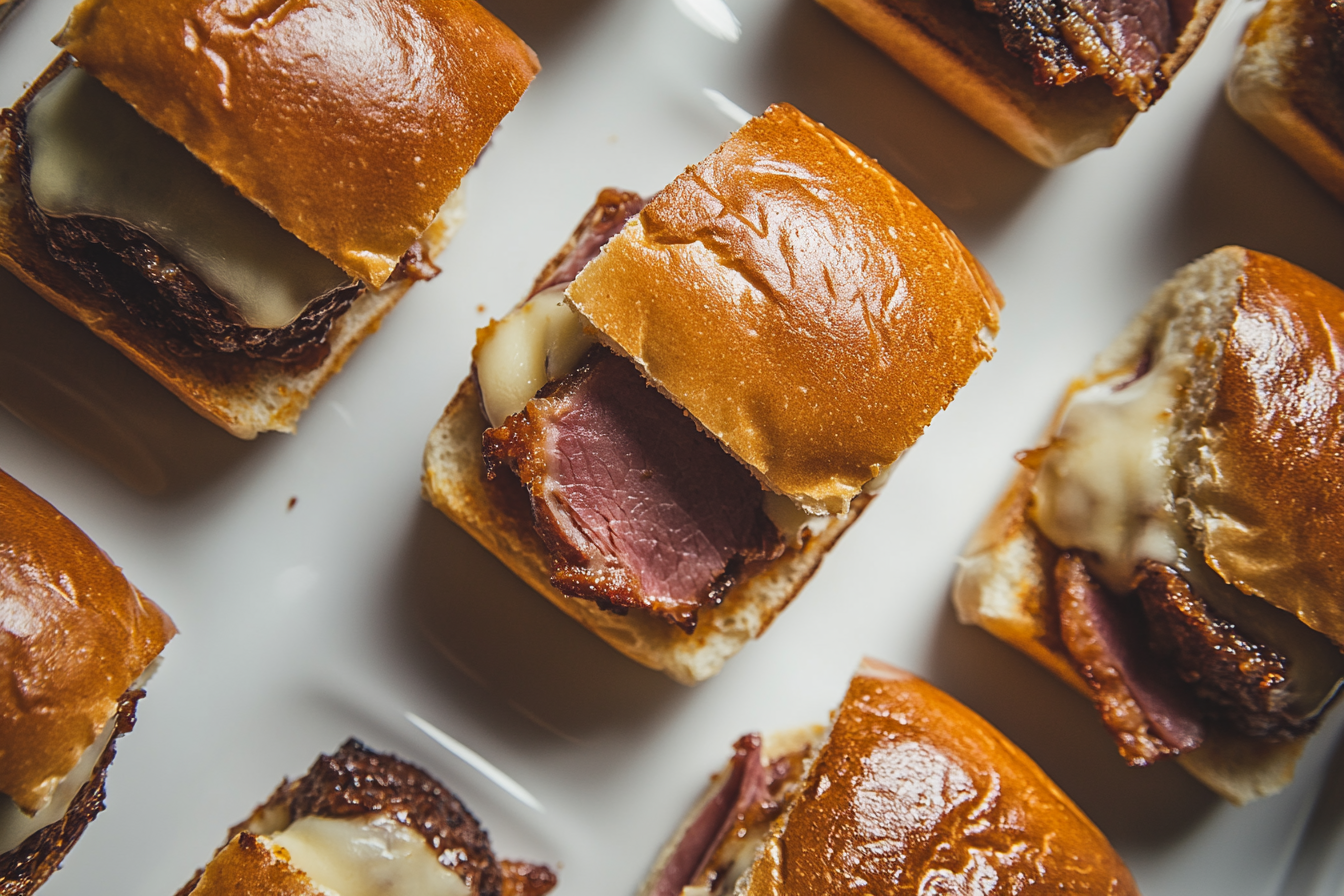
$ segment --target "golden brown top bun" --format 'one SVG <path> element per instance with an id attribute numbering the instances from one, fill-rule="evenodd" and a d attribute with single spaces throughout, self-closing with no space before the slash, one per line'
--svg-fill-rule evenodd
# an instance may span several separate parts
<path id="1" fill-rule="evenodd" d="M 975 713 L 932 685 L 892 667 L 867 659 L 853 680 L 835 718 L 831 735 L 813 762 L 802 790 L 778 826 L 784 830 L 759 853 L 743 892 L 751 896 L 825 896 L 855 893 L 909 894 L 933 892 L 992 894 L 1135 894 L 1139 893 L 1131 876 L 1104 836 L 1030 758 Z"/>
<path id="2" fill-rule="evenodd" d="M 974 257 L 914 194 L 854 146 L 789 105 L 776 105 L 746 124 L 707 159 L 680 175 L 613 239 L 570 287 L 567 296 L 614 350 L 631 358 L 652 381 L 771 488 L 814 512 L 843 512 L 868 480 L 900 457 L 991 351 L 1002 298 Z"/>
<path id="3" fill-rule="evenodd" d="M 85 68 L 291 232 L 353 276 L 376 288 L 383 285 L 410 244 L 425 230 L 540 68 L 534 54 L 520 39 L 473 0 L 310 0 L 306 2 L 219 3 L 208 0 L 81 0 L 57 41 Z"/>
<path id="4" fill-rule="evenodd" d="M 169 617 L 128 582 L 117 567 L 78 527 L 17 481 L 0 470 L 0 666 L 5 670 L 6 682 L 0 689 L 0 790 L 30 814 L 45 805 L 58 781 L 70 771 L 116 712 L 121 695 L 138 679 L 177 631 Z"/>
<path id="5" fill-rule="evenodd" d="M 1344 646 L 1344 398 L 1344 291 L 1283 259 L 1236 248 L 1245 255 L 1240 294 L 1226 339 L 1215 401 L 1202 422 L 1204 444 L 1190 478 L 1190 512 L 1207 559 L 1224 579 L 1298 616 L 1307 624 Z"/>

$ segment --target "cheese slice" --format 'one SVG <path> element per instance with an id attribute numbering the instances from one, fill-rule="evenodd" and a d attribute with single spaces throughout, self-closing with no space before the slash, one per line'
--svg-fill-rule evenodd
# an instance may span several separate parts
<path id="1" fill-rule="evenodd" d="M 31 166 L 30 191 L 39 209 L 51 217 L 86 215 L 119 220 L 145 233 L 235 309 L 243 322 L 252 327 L 277 328 L 293 323 L 313 300 L 351 281 L 342 270 L 281 227 L 275 220 L 236 192 L 184 147 L 140 117 L 135 110 L 85 71 L 72 66 L 62 71 L 31 100 L 24 111 Z"/>
<path id="2" fill-rule="evenodd" d="M 370 815 L 350 818 L 302 817 L 268 839 L 288 852 L 289 862 L 322 886 L 343 896 L 470 896 L 470 889 L 459 875 L 441 863 L 422 835 L 411 827 L 385 815 Z"/>

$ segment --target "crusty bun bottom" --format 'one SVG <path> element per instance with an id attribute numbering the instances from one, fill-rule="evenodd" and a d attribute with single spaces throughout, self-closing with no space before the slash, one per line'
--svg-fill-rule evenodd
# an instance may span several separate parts
<path id="1" fill-rule="evenodd" d="M 971 4 L 944 0 L 817 0 L 825 7 L 957 108 L 1031 160 L 1045 167 L 1057 167 L 1095 149 L 1116 144 L 1138 110 L 1129 99 L 1113 95 L 1102 79 L 1093 77 L 1061 87 L 1043 88 L 1033 83 L 1031 67 L 1005 50 L 1000 35 Z M 1200 40 L 1222 0 L 1197 0 L 1190 23 L 1163 67 L 1170 75 L 1181 66 Z"/>
<path id="2" fill-rule="evenodd" d="M 14 145 L 7 129 L 0 129 L 0 263 L 55 307 L 89 327 L 100 338 L 115 347 L 200 414 L 240 438 L 249 439 L 264 431 L 294 432 L 300 415 L 323 385 L 338 372 L 364 338 L 377 331 L 383 319 L 412 285 L 412 280 L 393 281 L 379 290 L 367 290 L 334 322 L 328 339 L 331 351 L 318 366 L 303 371 L 277 362 L 220 354 L 186 357 L 167 350 L 159 333 L 130 319 L 112 302 L 92 290 L 78 275 L 53 259 L 30 226 L 25 213 Z M 443 250 L 466 215 L 461 191 L 454 194 L 422 238 L 435 254 Z"/>
<path id="3" fill-rule="evenodd" d="M 525 490 L 509 475 L 486 480 L 481 437 L 488 425 L 480 409 L 480 397 L 473 377 L 464 381 L 428 438 L 424 458 L 423 490 L 425 497 L 552 603 L 631 659 L 663 672 L 682 684 L 694 684 L 718 673 L 726 661 L 753 638 L 759 637 L 815 572 L 826 553 L 872 499 L 865 493 L 853 501 L 848 516 L 834 518 L 800 548 L 790 547 L 775 561 L 748 565 L 744 576 L 729 590 L 719 606 L 699 610 L 697 630 L 691 634 L 638 609 L 621 616 L 600 609 L 591 601 L 567 597 L 551 584 L 552 559 L 534 528 Z"/>
<path id="4" fill-rule="evenodd" d="M 1228 100 L 1236 111 L 1295 161 L 1335 198 L 1344 203 L 1344 148 L 1315 122 L 1314 117 L 1299 101 L 1304 95 L 1314 94 L 1317 105 L 1333 107 L 1336 124 L 1344 120 L 1344 96 L 1337 79 L 1318 79 L 1321 69 L 1328 68 L 1328 60 L 1312 60 L 1308 57 L 1328 55 L 1328 42 L 1320 38 L 1320 22 L 1305 0 L 1270 0 L 1248 27 L 1227 87 Z M 1315 61 L 1315 73 L 1305 63 Z"/>

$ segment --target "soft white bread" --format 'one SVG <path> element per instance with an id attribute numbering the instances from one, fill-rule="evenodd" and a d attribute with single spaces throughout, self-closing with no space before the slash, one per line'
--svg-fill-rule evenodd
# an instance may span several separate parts
<path id="1" fill-rule="evenodd" d="M 1337 443 L 1342 428 L 1337 367 L 1330 360 L 1344 336 L 1344 292 L 1279 259 L 1229 246 L 1188 265 L 1158 291 L 1147 307 L 1069 390 L 1046 437 L 1055 436 L 1068 397 L 1091 385 L 1140 368 L 1160 326 L 1165 333 L 1165 346 L 1192 359 L 1189 380 L 1175 408 L 1174 463 L 1176 502 L 1184 527 L 1210 567 L 1245 593 L 1260 595 L 1340 644 L 1344 642 L 1339 616 L 1339 526 L 1344 518 L 1340 497 L 1321 483 L 1336 481 L 1344 460 L 1320 447 Z M 1007 492 L 968 545 L 952 593 L 961 621 L 976 624 L 1036 659 L 1082 693 L 1092 696 L 1060 642 L 1050 574 L 1059 552 L 1031 518 L 1032 491 L 1040 459 L 1039 453 L 1019 470 Z M 1183 767 L 1231 802 L 1243 803 L 1278 791 L 1290 781 L 1304 740 L 1277 743 L 1214 729 L 1200 748 L 1180 756 Z"/>
<path id="2" fill-rule="evenodd" d="M 750 640 L 759 637 L 811 577 L 834 542 L 856 520 L 871 498 L 865 494 L 852 502 L 849 514 L 832 518 L 800 547 L 790 547 L 774 561 L 750 564 L 718 606 L 700 610 L 695 632 L 688 635 L 680 628 L 637 608 L 622 616 L 601 610 L 595 603 L 565 596 L 551 584 L 553 559 L 535 530 L 525 491 L 507 477 L 487 481 L 482 453 L 482 436 L 488 425 L 480 409 L 479 393 L 474 378 L 466 378 L 430 435 L 424 452 L 423 490 L 425 497 L 558 608 L 635 661 L 663 672 L 687 686 L 717 675 L 724 663 Z"/>
<path id="3" fill-rule="evenodd" d="M 1034 84 L 1031 66 L 1006 51 L 996 27 L 970 3 L 941 0 L 817 0 L 827 9 L 971 118 L 1037 164 L 1054 168 L 1095 149 L 1115 144 L 1139 109 L 1127 97 L 1115 96 L 1101 79 L 1095 77 L 1058 87 L 1043 88 Z M 1174 49 L 1161 60 L 1161 73 L 1169 81 L 1197 47 L 1223 0 L 1199 0 L 1191 5 Z"/>
<path id="4" fill-rule="evenodd" d="M 944 692 L 910 674 L 873 660 L 864 660 L 835 714 L 828 734 L 816 740 L 802 778 L 755 852 L 750 868 L 737 881 L 731 896 L 838 896 L 849 893 L 975 892 L 993 896 L 1058 893 L 1137 896 L 1131 875 L 1104 836 L 1031 759 L 984 720 Z M 659 858 L 669 855 L 686 828 L 685 823 Z M 648 881 L 656 881 L 664 869 L 658 864 Z M 647 882 L 640 896 L 653 893 Z"/>
<path id="5" fill-rule="evenodd" d="M 316 0 L 301 4 L 220 4 L 206 0 L 81 0 L 56 40 L 84 68 L 299 238 L 371 288 L 382 287 L 411 243 L 425 231 L 540 68 L 534 54 L 515 34 L 473 0 L 407 0 L 373 4 L 359 0 Z"/>
<path id="6" fill-rule="evenodd" d="M 0 262 L 52 305 L 84 324 L 177 395 L 193 410 L 240 438 L 249 439 L 264 431 L 294 432 L 299 416 L 319 390 L 344 364 L 362 340 L 378 330 L 382 320 L 413 284 L 405 279 L 361 295 L 335 322 L 328 338 L 330 353 L 317 366 L 303 369 L 273 361 L 217 353 L 188 357 L 169 350 L 159 332 L 129 318 L 117 304 L 96 292 L 73 271 L 53 259 L 30 224 L 25 211 L 16 150 L 8 125 L 0 128 Z M 453 194 L 422 239 L 434 255 L 444 249 L 465 216 L 461 191 Z M 43 84 L 39 79 L 27 96 Z"/>
<path id="7" fill-rule="evenodd" d="M 870 480 L 893 464 L 991 353 L 1003 299 L 975 258 L 913 193 L 850 143 L 789 105 L 780 104 L 746 123 L 708 158 L 688 169 L 648 203 L 582 272 L 566 292 L 567 299 L 593 326 L 602 342 L 627 359 L 766 485 L 813 514 L 842 513 Z"/>
<path id="8" fill-rule="evenodd" d="M 1228 100 L 1236 111 L 1293 159 L 1338 200 L 1344 201 L 1344 90 L 1330 60 L 1330 42 L 1322 38 L 1326 30 L 1323 0 L 1270 0 L 1247 28 L 1227 88 Z"/>

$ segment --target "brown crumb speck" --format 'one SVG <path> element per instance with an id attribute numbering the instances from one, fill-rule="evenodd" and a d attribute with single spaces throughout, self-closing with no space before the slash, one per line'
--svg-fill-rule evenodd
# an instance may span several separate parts
<path id="1" fill-rule="evenodd" d="M 287 511 L 292 510 L 296 506 L 298 499 L 296 496 L 291 496 L 287 503 Z"/>

